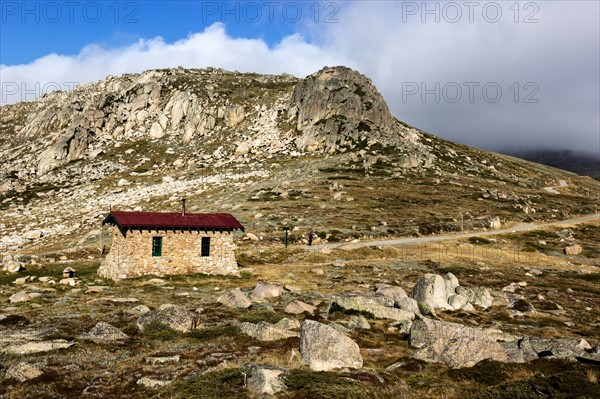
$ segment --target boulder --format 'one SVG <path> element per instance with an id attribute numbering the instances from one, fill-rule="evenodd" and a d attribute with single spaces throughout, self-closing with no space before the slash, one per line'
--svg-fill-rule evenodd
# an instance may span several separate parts
<path id="1" fill-rule="evenodd" d="M 30 281 L 31 280 L 31 276 L 27 276 L 25 277 L 21 277 L 16 279 L 13 283 L 13 284 L 18 285 L 23 285 Z"/>
<path id="2" fill-rule="evenodd" d="M 13 260 L 14 261 L 8 261 L 3 268 L 5 270 L 11 273 L 16 273 L 25 269 L 21 263 Z"/>
<path id="3" fill-rule="evenodd" d="M 371 327 L 366 318 L 362 316 L 358 315 L 358 316 L 354 315 L 352 316 L 351 316 L 346 324 L 348 328 L 352 330 L 356 329 L 361 330 L 369 330 L 372 328 Z"/>
<path id="4" fill-rule="evenodd" d="M 316 307 L 301 301 L 297 300 L 295 300 L 287 305 L 284 309 L 285 312 L 291 314 L 301 314 L 303 313 L 314 314 Z"/>
<path id="5" fill-rule="evenodd" d="M 26 302 L 32 300 L 31 296 L 25 291 L 21 291 L 16 293 L 9 297 L 9 302 L 11 303 Z"/>
<path id="6" fill-rule="evenodd" d="M 574 244 L 564 248 L 564 253 L 567 255 L 578 255 L 582 253 L 582 247 L 578 244 Z"/>
<path id="7" fill-rule="evenodd" d="M 448 302 L 450 306 L 452 306 L 454 310 L 458 310 L 464 308 L 469 302 L 468 298 L 466 296 L 458 294 L 453 294 L 448 298 Z"/>
<path id="8" fill-rule="evenodd" d="M 137 321 L 138 328 L 143 332 L 147 326 L 153 323 L 159 323 L 173 330 L 183 332 L 189 332 L 194 329 L 201 328 L 202 326 L 199 321 L 198 314 L 187 310 L 180 306 L 169 304 L 163 304 L 158 309 L 152 310 L 140 316 Z"/>
<path id="9" fill-rule="evenodd" d="M 494 217 L 488 220 L 488 224 L 489 228 L 494 229 L 500 229 L 502 226 L 501 221 L 499 217 Z"/>
<path id="10" fill-rule="evenodd" d="M 78 337 L 83 340 L 89 340 L 98 343 L 109 343 L 122 342 L 129 339 L 127 335 L 117 328 L 107 323 L 103 322 L 99 322 L 88 332 Z"/>
<path id="11" fill-rule="evenodd" d="M 281 285 L 268 283 L 259 282 L 256 285 L 252 293 L 253 298 L 261 299 L 278 297 L 283 293 L 283 288 Z"/>
<path id="12" fill-rule="evenodd" d="M 163 128 L 159 122 L 154 122 L 156 123 L 153 123 L 150 129 L 149 135 L 151 139 L 158 139 L 163 137 L 165 133 Z"/>
<path id="13" fill-rule="evenodd" d="M 40 341 L 20 343 L 13 344 L 6 347 L 0 348 L 0 352 L 17 355 L 24 355 L 47 352 L 60 349 L 68 348 L 75 344 L 70 343 L 65 340 L 54 340 L 52 341 Z"/>
<path id="14" fill-rule="evenodd" d="M 464 326 L 460 324 L 438 321 L 424 318 L 415 321 L 411 328 L 409 338 L 409 345 L 420 349 L 412 355 L 413 358 L 429 362 L 443 362 L 454 368 L 471 367 L 482 360 L 488 359 L 507 362 L 507 355 L 498 340 L 507 340 L 511 338 L 498 330 L 492 329 L 482 329 Z"/>
<path id="15" fill-rule="evenodd" d="M 284 376 L 285 370 L 278 368 L 266 366 L 252 366 L 248 374 L 249 376 L 247 383 L 248 390 L 252 393 L 258 395 L 273 395 L 286 389 L 284 382 Z"/>
<path id="16" fill-rule="evenodd" d="M 138 316 L 140 316 L 146 313 L 150 312 L 151 309 L 148 306 L 144 305 L 139 305 L 125 311 L 126 313 Z"/>
<path id="17" fill-rule="evenodd" d="M 472 289 L 466 287 L 458 286 L 457 288 L 456 286 L 455 292 L 456 294 L 464 296 L 468 299 L 468 302 L 471 302 L 473 300 L 474 294 Z"/>
<path id="18" fill-rule="evenodd" d="M 567 338 L 542 338 L 526 336 L 514 341 L 504 342 L 500 343 L 507 354 L 508 362 L 515 363 L 524 363 L 542 357 L 549 357 L 574 360 L 579 357 L 588 358 L 589 355 L 586 349 L 590 349 L 589 343 L 583 339 Z"/>
<path id="19" fill-rule="evenodd" d="M 347 293 L 332 295 L 330 299 L 330 305 L 328 313 L 340 309 L 344 311 L 359 312 L 367 314 L 375 318 L 386 319 L 401 321 L 414 320 L 415 314 L 409 311 L 402 309 L 394 308 L 394 300 L 388 297 L 372 295 L 366 295 Z"/>
<path id="20" fill-rule="evenodd" d="M 299 337 L 299 333 L 274 326 L 274 325 L 264 322 L 255 323 L 243 322 L 239 324 L 241 332 L 260 341 L 273 341 L 295 337 Z"/>
<path id="21" fill-rule="evenodd" d="M 314 371 L 327 371 L 339 368 L 361 368 L 363 365 L 363 360 L 361 355 L 359 346 L 351 339 L 342 333 L 327 325 L 311 320 L 305 320 L 302 326 L 300 341 L 300 351 L 304 362 Z"/>
<path id="22" fill-rule="evenodd" d="M 248 143 L 244 142 L 238 145 L 235 150 L 235 156 L 242 156 L 248 154 L 250 151 L 250 146 Z"/>
<path id="23" fill-rule="evenodd" d="M 420 314 L 420 310 L 419 307 L 418 302 L 413 299 L 414 298 L 407 297 L 405 298 L 399 298 L 395 300 L 395 307 L 411 312 L 415 314 Z"/>
<path id="24" fill-rule="evenodd" d="M 413 288 L 412 292 L 412 296 L 417 302 L 422 303 L 420 302 L 428 303 L 431 307 L 435 309 L 439 308 L 449 310 L 453 310 L 447 301 L 446 290 L 446 286 L 443 278 L 436 274 L 426 274 L 419 279 Z"/>
<path id="25" fill-rule="evenodd" d="M 174 355 L 172 356 L 164 356 L 150 357 L 146 357 L 144 358 L 145 362 L 152 365 L 169 364 L 175 364 L 179 362 L 180 360 L 180 356 L 178 355 Z"/>
<path id="26" fill-rule="evenodd" d="M 42 237 L 43 237 L 43 231 L 38 229 L 36 230 L 32 230 L 27 232 L 22 235 L 23 238 L 32 240 L 39 239 Z"/>
<path id="27" fill-rule="evenodd" d="M 216 301 L 230 308 L 246 309 L 252 306 L 252 302 L 248 298 L 239 288 L 237 288 L 226 292 L 220 296 Z"/>
<path id="28" fill-rule="evenodd" d="M 409 297 L 408 296 L 405 291 L 401 287 L 393 286 L 381 286 L 377 288 L 376 293 L 393 299 L 396 301 L 405 298 Z"/>
<path id="29" fill-rule="evenodd" d="M 449 272 L 445 274 L 443 278 L 445 286 L 446 291 L 446 295 L 448 298 L 456 293 L 456 288 L 459 287 L 459 282 L 456 276 Z"/>
<path id="30" fill-rule="evenodd" d="M 277 322 L 277 323 L 273 324 L 274 327 L 281 328 L 287 330 L 292 330 L 299 329 L 301 326 L 300 322 L 296 319 L 282 318 L 282 319 Z"/>
<path id="31" fill-rule="evenodd" d="M 473 291 L 473 299 L 470 301 L 472 305 L 474 305 L 484 309 L 491 307 L 493 303 L 493 298 L 490 293 L 486 288 L 474 288 Z"/>
<path id="32" fill-rule="evenodd" d="M 27 363 L 20 362 L 9 367 L 5 374 L 4 379 L 13 379 L 18 381 L 23 382 L 34 379 L 42 375 L 43 373 L 40 369 Z"/>
<path id="33" fill-rule="evenodd" d="M 510 308 L 519 312 L 534 312 L 535 310 L 534 306 L 525 299 L 524 298 L 522 299 L 518 299 L 515 301 L 509 306 Z"/>
<path id="34" fill-rule="evenodd" d="M 77 281 L 73 278 L 64 278 L 59 281 L 60 286 L 61 285 L 67 285 L 73 287 L 75 287 L 79 285 L 79 282 Z"/>

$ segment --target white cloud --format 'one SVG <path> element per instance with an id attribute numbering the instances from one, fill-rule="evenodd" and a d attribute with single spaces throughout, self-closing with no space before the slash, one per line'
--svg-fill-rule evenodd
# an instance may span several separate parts
<path id="1" fill-rule="evenodd" d="M 307 43 L 298 33 L 287 37 L 271 49 L 262 39 L 233 38 L 227 35 L 224 24 L 216 23 L 199 32 L 173 43 L 167 43 L 161 37 L 145 40 L 140 40 L 129 46 L 113 49 L 106 49 L 94 44 L 87 45 L 76 56 L 66 56 L 51 54 L 38 59 L 29 64 L 8 66 L 2 65 L 0 74 L 3 88 L 2 103 L 12 103 L 24 100 L 30 100 L 43 91 L 44 87 L 52 89 L 57 86 L 66 87 L 72 86 L 73 82 L 86 83 L 98 80 L 110 75 L 139 72 L 150 69 L 184 66 L 188 68 L 216 67 L 247 72 L 278 73 L 289 73 L 299 76 L 304 76 L 321 68 L 324 63 L 344 63 L 317 46 Z"/>
<path id="2" fill-rule="evenodd" d="M 261 39 L 231 38 L 222 24 L 216 24 L 171 44 L 159 38 L 142 40 L 123 48 L 107 49 L 94 45 L 87 46 L 76 56 L 47 55 L 27 65 L 1 66 L 1 81 L 24 83 L 29 90 L 38 82 L 88 82 L 123 73 L 140 72 L 147 69 L 182 66 L 197 68 L 211 66 L 234 70 L 267 73 L 290 73 L 302 77 L 327 65 L 348 65 L 371 77 L 388 102 L 393 114 L 398 118 L 430 132 L 469 144 L 490 148 L 537 146 L 557 147 L 598 152 L 600 123 L 599 30 L 597 17 L 600 5 L 596 2 L 536 2 L 538 23 L 526 24 L 522 20 L 534 10 L 521 8 L 518 23 L 513 22 L 513 2 L 501 2 L 502 16 L 498 24 L 485 21 L 482 9 L 488 2 L 481 2 L 473 15 L 474 23 L 468 22 L 468 11 L 463 2 L 457 2 L 463 14 L 459 23 L 449 23 L 442 18 L 437 24 L 432 14 L 423 23 L 420 15 L 408 15 L 402 12 L 410 5 L 422 7 L 423 2 L 343 2 L 335 24 L 300 24 L 300 33 L 282 39 L 277 45 L 270 47 Z M 457 82 L 463 89 L 463 98 L 455 104 L 445 101 L 442 95 L 438 104 L 430 94 L 422 103 L 420 95 L 402 96 L 410 82 L 433 88 L 438 81 L 441 87 L 450 82 Z M 497 83 L 504 93 L 500 101 L 491 104 L 482 97 L 482 86 L 492 82 Z M 468 101 L 468 90 L 464 82 L 478 82 L 473 103 Z M 537 88 L 535 105 L 524 103 L 525 96 Z M 3 86 L 4 95 L 11 103 L 23 96 L 22 90 L 8 98 Z M 519 85 L 518 102 L 514 101 L 514 81 Z M 441 9 L 449 2 L 428 3 L 429 8 L 438 3 Z M 535 86 L 524 86 L 531 81 Z"/>

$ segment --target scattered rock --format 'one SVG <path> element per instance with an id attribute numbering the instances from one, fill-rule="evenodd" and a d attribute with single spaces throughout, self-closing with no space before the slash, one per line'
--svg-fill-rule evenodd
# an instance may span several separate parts
<path id="1" fill-rule="evenodd" d="M 358 315 L 358 316 L 354 315 L 352 316 L 351 316 L 346 324 L 348 328 L 352 330 L 356 329 L 363 330 L 369 330 L 372 328 L 371 327 L 366 318 L 362 316 Z"/>
<path id="2" fill-rule="evenodd" d="M 419 303 L 426 303 L 435 309 L 439 308 L 449 310 L 454 310 L 447 302 L 446 290 L 446 286 L 443 278 L 436 274 L 426 274 L 419 279 L 413 288 L 412 293 L 412 297 Z"/>
<path id="3" fill-rule="evenodd" d="M 284 288 L 287 291 L 296 294 L 301 293 L 302 291 L 300 288 L 292 285 L 285 285 Z"/>
<path id="4" fill-rule="evenodd" d="M 27 277 L 21 277 L 16 279 L 13 283 L 13 284 L 18 285 L 23 285 L 30 281 L 31 277 L 29 276 L 25 276 Z"/>
<path id="5" fill-rule="evenodd" d="M 574 244 L 564 248 L 564 253 L 567 255 L 578 255 L 582 253 L 582 247 L 578 244 Z"/>
<path id="6" fill-rule="evenodd" d="M 180 358 L 180 356 L 176 355 L 172 356 L 150 357 L 145 357 L 145 362 L 153 365 L 168 364 L 174 364 L 179 362 Z"/>
<path id="7" fill-rule="evenodd" d="M 137 384 L 151 389 L 158 388 L 165 386 L 171 383 L 173 381 L 169 380 L 161 380 L 155 379 L 148 377 L 143 377 L 137 381 Z"/>
<path id="8" fill-rule="evenodd" d="M 0 352 L 11 354 L 20 355 L 24 355 L 47 352 L 54 350 L 68 348 L 75 344 L 70 343 L 65 340 L 54 340 L 52 341 L 45 341 L 29 342 L 10 345 L 4 348 L 0 348 Z"/>
<path id="9" fill-rule="evenodd" d="M 302 326 L 301 335 L 300 351 L 304 362 L 314 371 L 327 371 L 339 368 L 361 368 L 363 364 L 363 360 L 360 354 L 359 346 L 350 338 L 331 327 L 313 320 L 305 320 Z"/>
<path id="10" fill-rule="evenodd" d="M 78 337 L 83 340 L 88 340 L 92 341 L 96 343 L 113 343 L 126 341 L 130 338 L 117 328 L 107 323 L 103 322 L 99 322 L 88 332 Z"/>
<path id="11" fill-rule="evenodd" d="M 77 281 L 73 278 L 63 278 L 65 279 L 61 279 L 59 282 L 60 285 L 67 285 L 73 287 L 75 287 L 79 285 L 79 282 Z"/>
<path id="12" fill-rule="evenodd" d="M 471 304 L 477 306 L 481 308 L 486 309 L 492 306 L 493 302 L 493 298 L 490 293 L 486 288 L 474 288 L 473 291 L 473 299 L 471 300 Z"/>
<path id="13" fill-rule="evenodd" d="M 8 261 L 3 268 L 5 270 L 11 273 L 17 273 L 17 272 L 25 270 L 24 266 L 20 262 L 16 261 Z"/>
<path id="14" fill-rule="evenodd" d="M 88 286 L 88 288 L 85 292 L 86 294 L 95 293 L 102 293 L 106 287 L 100 286 Z"/>
<path id="15" fill-rule="evenodd" d="M 500 229 L 502 226 L 501 221 L 499 217 L 495 217 L 488 220 L 488 224 L 491 229 Z"/>
<path id="16" fill-rule="evenodd" d="M 518 299 L 509 307 L 512 309 L 521 312 L 531 312 L 535 311 L 535 309 L 531 303 L 524 299 Z"/>
<path id="17" fill-rule="evenodd" d="M 300 322 L 295 319 L 283 318 L 272 326 L 279 328 L 281 328 L 287 330 L 292 330 L 299 329 L 301 326 Z"/>
<path id="18" fill-rule="evenodd" d="M 410 329 L 409 344 L 420 349 L 412 355 L 413 358 L 429 362 L 443 362 L 454 368 L 471 367 L 480 361 L 486 359 L 490 359 L 498 361 L 507 361 L 507 356 L 503 348 L 497 341 L 501 339 L 511 339 L 500 331 L 492 329 L 487 330 L 464 326 L 460 324 L 437 321 L 424 318 L 415 321 Z"/>
<path id="19" fill-rule="evenodd" d="M 403 309 L 393 308 L 395 301 L 389 297 L 379 296 L 373 296 L 349 293 L 341 294 L 332 295 L 330 299 L 330 305 L 328 314 L 338 309 L 349 311 L 360 312 L 371 315 L 372 317 L 399 321 L 414 320 L 415 314 L 411 312 Z"/>
<path id="20" fill-rule="evenodd" d="M 246 309 L 253 305 L 248 297 L 238 288 L 231 290 L 226 292 L 220 296 L 216 301 L 230 308 Z"/>
<path id="21" fill-rule="evenodd" d="M 456 310 L 459 310 L 466 306 L 469 302 L 468 298 L 466 296 L 458 294 L 454 294 L 449 297 L 448 300 L 449 305 L 453 307 L 455 311 Z"/>
<path id="22" fill-rule="evenodd" d="M 36 367 L 26 363 L 18 363 L 9 367 L 4 377 L 6 379 L 13 379 L 18 381 L 23 382 L 37 378 L 43 374 L 42 370 Z"/>
<path id="23" fill-rule="evenodd" d="M 38 229 L 39 230 L 32 230 L 27 232 L 22 235 L 23 238 L 28 239 L 39 239 L 43 237 L 43 231 Z"/>
<path id="24" fill-rule="evenodd" d="M 21 291 L 17 293 L 16 293 L 9 297 L 9 302 L 11 303 L 26 302 L 32 300 L 31 296 L 26 292 L 25 291 Z"/>
<path id="25" fill-rule="evenodd" d="M 316 307 L 298 300 L 295 300 L 287 305 L 284 310 L 286 313 L 293 314 L 301 314 L 305 312 L 312 315 L 316 311 Z"/>
<path id="26" fill-rule="evenodd" d="M 456 290 L 459 286 L 459 282 L 456 276 L 449 272 L 445 274 L 443 278 L 446 290 L 446 294 L 447 298 L 448 298 L 456 293 Z"/>
<path id="27" fill-rule="evenodd" d="M 286 389 L 284 382 L 284 376 L 285 370 L 279 368 L 264 366 L 252 366 L 248 374 L 249 376 L 247 383 L 248 390 L 254 394 L 263 395 L 273 395 Z"/>
<path id="28" fill-rule="evenodd" d="M 138 318 L 137 323 L 138 328 L 143 332 L 148 325 L 152 323 L 160 323 L 175 331 L 186 332 L 202 327 L 197 314 L 189 311 L 182 307 L 170 304 L 165 304 L 156 309 L 143 314 Z"/>
<path id="29" fill-rule="evenodd" d="M 376 293 L 393 299 L 395 301 L 403 300 L 403 299 L 408 297 L 408 296 L 405 291 L 401 287 L 393 286 L 379 286 L 376 291 Z"/>
<path id="30" fill-rule="evenodd" d="M 255 298 L 261 299 L 279 297 L 283 291 L 283 287 L 277 284 L 265 283 L 259 282 L 255 287 L 251 295 Z"/>
<path id="31" fill-rule="evenodd" d="M 456 287 L 455 292 L 456 294 L 464 296 L 468 299 L 468 302 L 471 302 L 473 300 L 474 296 L 473 290 L 469 288 L 460 286 L 458 287 Z"/>
<path id="32" fill-rule="evenodd" d="M 397 308 L 406 310 L 415 314 L 420 314 L 420 310 L 419 307 L 418 302 L 413 299 L 414 298 L 407 297 L 405 298 L 397 298 L 395 301 L 395 305 Z"/>
<path id="33" fill-rule="evenodd" d="M 299 333 L 287 330 L 265 322 L 254 323 L 242 322 L 240 325 L 240 329 L 243 333 L 260 341 L 273 341 L 295 337 L 299 337 Z"/>

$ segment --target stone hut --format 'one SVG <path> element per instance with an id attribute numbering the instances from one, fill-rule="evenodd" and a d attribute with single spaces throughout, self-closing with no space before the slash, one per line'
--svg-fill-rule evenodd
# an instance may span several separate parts
<path id="1" fill-rule="evenodd" d="M 111 211 L 102 223 L 113 225 L 112 240 L 110 251 L 98 270 L 100 276 L 115 280 L 146 275 L 160 276 L 202 273 L 207 274 L 237 274 L 237 264 L 234 251 L 236 247 L 233 238 L 233 232 L 238 229 L 244 231 L 243 225 L 230 214 L 201 214 L 185 213 L 185 202 L 181 213 L 133 212 Z"/>

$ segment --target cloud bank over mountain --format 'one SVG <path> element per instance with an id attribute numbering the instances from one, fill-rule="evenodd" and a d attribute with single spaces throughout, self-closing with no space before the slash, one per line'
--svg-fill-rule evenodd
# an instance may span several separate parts
<path id="1" fill-rule="evenodd" d="M 187 68 L 218 67 L 245 72 L 288 73 L 303 77 L 327 65 L 347 65 L 371 77 L 382 93 L 396 117 L 429 132 L 470 145 L 493 149 L 516 148 L 563 148 L 594 153 L 600 153 L 600 99 L 598 2 L 540 2 L 529 8 L 510 8 L 512 4 L 484 2 L 476 7 L 460 2 L 433 2 L 424 9 L 421 2 L 353 2 L 342 4 L 332 23 L 298 23 L 297 32 L 270 46 L 260 37 L 235 37 L 229 33 L 229 25 L 216 23 L 174 42 L 167 42 L 159 36 L 143 39 L 122 47 L 111 48 L 91 43 L 74 55 L 48 54 L 25 65 L 1 65 L 2 105 L 32 99 L 45 92 L 102 79 L 109 75 L 137 72 L 149 69 L 183 66 Z"/>

